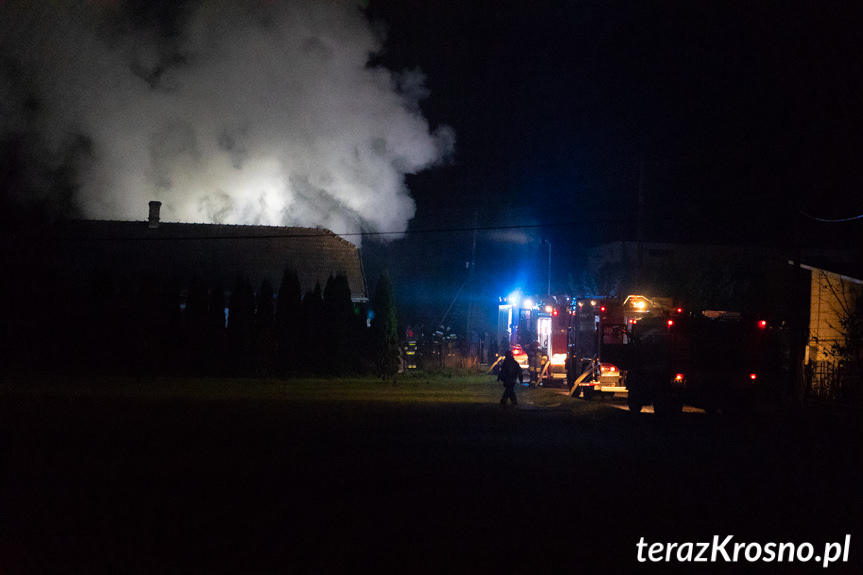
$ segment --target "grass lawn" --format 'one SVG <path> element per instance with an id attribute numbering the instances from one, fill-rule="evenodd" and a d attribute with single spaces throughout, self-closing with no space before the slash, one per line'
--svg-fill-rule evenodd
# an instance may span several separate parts
<path id="1" fill-rule="evenodd" d="M 497 404 L 503 389 L 494 376 L 482 374 L 454 377 L 413 373 L 397 378 L 396 383 L 368 377 L 279 379 L 273 378 L 202 378 L 162 377 L 151 380 L 119 377 L 46 377 L 24 380 L 5 378 L 0 381 L 0 394 L 53 395 L 76 397 L 106 397 L 148 399 L 249 400 L 265 400 L 307 402 L 379 402 L 424 405 L 443 404 Z M 602 413 L 608 411 L 608 405 L 601 402 L 586 402 L 570 398 L 563 389 L 530 388 L 525 385 L 516 388 L 521 408 L 563 409 L 579 413 Z"/>
<path id="2" fill-rule="evenodd" d="M 638 538 L 669 542 L 700 541 L 733 534 L 740 541 L 809 541 L 818 546 L 852 535 L 852 561 L 846 564 L 781 566 L 771 572 L 859 573 L 863 563 L 857 542 L 863 540 L 863 499 L 858 488 L 863 463 L 858 438 L 841 429 L 769 418 L 732 419 L 685 412 L 677 420 L 660 420 L 651 414 L 633 415 L 606 402 L 571 399 L 559 390 L 518 387 L 519 409 L 500 408 L 501 385 L 492 376 L 424 377 L 414 374 L 392 384 L 370 379 L 227 379 L 161 378 L 151 381 L 111 378 L 50 378 L 0 383 L 0 573 L 355 573 L 364 569 L 382 573 L 551 573 L 696 572 L 698 565 L 638 564 L 635 553 Z M 703 572 L 765 572 L 740 563 L 708 566 Z"/>

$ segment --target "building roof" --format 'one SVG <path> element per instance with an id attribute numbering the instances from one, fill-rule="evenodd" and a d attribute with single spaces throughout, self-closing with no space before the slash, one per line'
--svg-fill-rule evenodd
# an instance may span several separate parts
<path id="1" fill-rule="evenodd" d="M 718 261 L 732 261 L 739 258 L 761 254 L 778 262 L 785 262 L 794 251 L 793 246 L 785 251 L 763 247 L 747 245 L 730 245 L 646 242 L 625 241 L 616 241 L 591 247 L 587 251 L 589 265 L 595 267 L 603 264 L 637 260 L 640 252 L 645 267 L 670 260 L 696 262 L 702 262 L 711 259 Z M 803 248 L 801 261 L 819 269 L 828 269 L 833 272 L 851 277 L 861 277 L 861 253 L 859 246 L 853 246 L 843 249 L 825 249 Z"/>
<path id="2" fill-rule="evenodd" d="M 288 267 L 297 272 L 303 293 L 313 290 L 317 282 L 324 288 L 329 277 L 343 272 L 348 278 L 353 301 L 367 301 L 366 285 L 358 247 L 326 229 L 264 226 L 174 223 L 159 223 L 155 226 L 149 221 L 68 220 L 58 225 L 58 248 L 65 268 L 79 275 L 108 270 L 112 275 L 126 278 L 133 277 L 145 271 L 154 271 L 179 283 L 182 288 L 187 288 L 193 279 L 202 280 L 212 287 L 218 283 L 226 290 L 231 290 L 239 276 L 247 278 L 256 290 L 267 279 L 277 291 L 284 271 Z"/>
<path id="3" fill-rule="evenodd" d="M 822 273 L 829 274 L 838 278 L 839 280 L 857 284 L 859 285 L 863 285 L 863 280 L 845 275 L 834 271 L 808 265 L 801 263 L 800 267 L 809 271 L 821 272 Z M 788 264 L 793 266 L 796 265 L 795 260 L 789 260 Z"/>

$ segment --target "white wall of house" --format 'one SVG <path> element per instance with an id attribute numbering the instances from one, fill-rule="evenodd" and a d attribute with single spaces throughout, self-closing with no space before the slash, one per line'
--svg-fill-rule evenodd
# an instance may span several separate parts
<path id="1" fill-rule="evenodd" d="M 853 307 L 855 300 L 863 294 L 863 281 L 816 268 L 808 268 L 811 272 L 809 339 L 806 361 L 818 362 L 832 359 L 831 352 L 834 345 L 845 343 L 841 325 L 841 320 Z"/>

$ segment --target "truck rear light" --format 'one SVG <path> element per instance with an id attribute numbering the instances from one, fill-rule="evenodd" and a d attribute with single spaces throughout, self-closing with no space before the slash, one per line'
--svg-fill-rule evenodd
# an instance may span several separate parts
<path id="1" fill-rule="evenodd" d="M 767 321 L 765 320 L 760 320 L 758 323 L 758 327 L 762 329 L 765 329 L 767 326 Z"/>
<path id="2" fill-rule="evenodd" d="M 751 373 L 750 372 L 749 377 L 752 380 L 756 380 L 757 378 L 757 374 L 755 373 Z"/>
<path id="3" fill-rule="evenodd" d="M 675 378 L 674 378 L 676 381 L 680 381 L 684 380 L 684 374 L 680 373 L 676 373 L 678 374 L 675 374 Z"/>

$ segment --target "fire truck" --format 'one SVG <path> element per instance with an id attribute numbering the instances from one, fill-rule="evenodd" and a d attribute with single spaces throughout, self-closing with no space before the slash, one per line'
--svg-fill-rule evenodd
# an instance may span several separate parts
<path id="1" fill-rule="evenodd" d="M 583 298 L 574 301 L 572 314 L 571 349 L 580 364 L 580 373 L 571 391 L 572 397 L 581 394 L 586 400 L 597 394 L 625 394 L 631 411 L 640 412 L 645 405 L 653 404 L 656 414 L 679 413 L 684 403 L 702 408 L 709 412 L 722 411 L 726 413 L 744 410 L 757 392 L 776 374 L 781 361 L 774 332 L 765 320 L 729 311 L 705 311 L 693 314 L 673 305 L 672 299 L 632 295 L 621 300 L 610 297 Z"/>
<path id="2" fill-rule="evenodd" d="M 581 394 L 588 399 L 597 394 L 626 393 L 625 376 L 615 362 L 617 358 L 616 344 L 627 344 L 626 326 L 655 311 L 671 306 L 669 298 L 652 299 L 636 295 L 621 299 L 611 296 L 598 296 L 573 299 L 567 296 L 521 297 L 515 295 L 501 299 L 499 305 L 498 340 L 509 346 L 524 370 L 528 369 L 527 358 L 522 349 L 534 341 L 538 341 L 542 350 L 541 367 L 538 380 L 545 387 L 571 386 L 573 395 Z"/>
<path id="3" fill-rule="evenodd" d="M 522 297 L 514 295 L 500 299 L 498 317 L 498 341 L 513 350 L 515 357 L 525 371 L 529 369 L 527 357 L 523 349 L 534 341 L 538 342 L 542 350 L 539 378 L 544 385 L 566 382 L 565 362 L 567 357 L 570 297 L 564 296 L 550 296 Z M 501 356 L 492 366 L 490 373 L 494 371 L 502 360 Z"/>
<path id="4" fill-rule="evenodd" d="M 578 298 L 556 297 L 502 301 L 499 308 L 499 334 L 515 351 L 535 340 L 542 346 L 543 354 L 540 382 L 545 386 L 569 386 L 571 397 L 626 396 L 630 409 L 637 412 L 651 403 L 657 413 L 679 413 L 684 403 L 712 411 L 730 412 L 745 409 L 757 388 L 762 388 L 777 372 L 779 363 L 775 334 L 765 320 L 727 311 L 707 311 L 692 313 L 674 304 L 673 298 L 630 295 L 625 297 L 595 296 Z M 519 354 L 517 358 L 524 369 L 528 369 L 526 356 Z"/>
<path id="5" fill-rule="evenodd" d="M 636 323 L 652 314 L 664 313 L 672 307 L 671 298 L 651 298 L 640 295 L 630 295 L 622 299 L 614 296 L 591 296 L 575 299 L 571 301 L 569 335 L 571 359 L 571 372 L 574 367 L 576 375 L 570 394 L 590 399 L 595 395 L 627 393 L 625 363 L 624 346 L 631 343 L 631 330 Z"/>
<path id="6" fill-rule="evenodd" d="M 759 390 L 766 389 L 780 362 L 774 333 L 766 320 L 727 311 L 706 311 L 696 314 L 685 314 L 678 308 L 675 313 L 646 318 L 633 325 L 626 335 L 632 342 L 621 355 L 621 361 L 627 370 L 628 403 L 631 411 L 639 412 L 644 405 L 653 404 L 657 414 L 680 412 L 684 403 L 702 408 L 708 412 L 736 413 L 747 410 Z"/>

